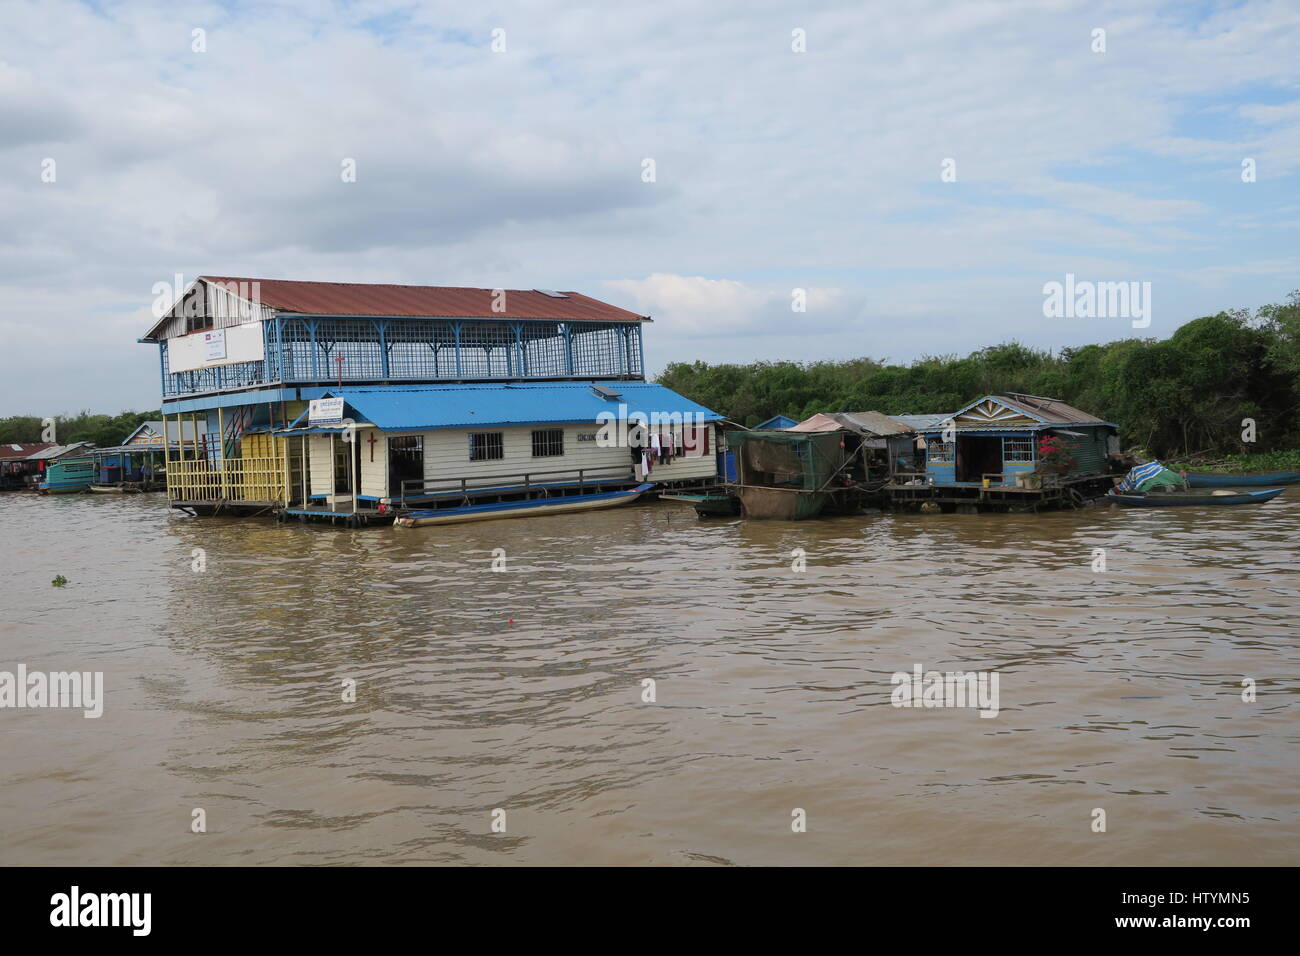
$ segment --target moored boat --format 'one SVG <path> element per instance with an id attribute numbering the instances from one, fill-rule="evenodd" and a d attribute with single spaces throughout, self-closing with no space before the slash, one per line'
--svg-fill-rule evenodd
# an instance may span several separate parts
<path id="1" fill-rule="evenodd" d="M 36 486 L 42 494 L 60 494 L 85 492 L 97 479 L 98 473 L 96 462 L 90 459 L 54 460 L 46 469 L 44 479 Z"/>
<path id="2" fill-rule="evenodd" d="M 1239 474 L 1187 473 L 1186 478 L 1190 488 L 1206 488 L 1252 486 L 1262 486 L 1269 487 L 1300 483 L 1300 472 L 1276 472 L 1275 473 Z"/>
<path id="3" fill-rule="evenodd" d="M 1114 502 L 1127 507 L 1157 507 L 1210 505 L 1215 506 L 1264 503 L 1280 495 L 1284 489 L 1276 488 L 1253 491 L 1221 491 L 1209 494 L 1197 492 L 1172 490 L 1151 492 L 1131 491 L 1123 492 L 1113 489 L 1107 497 Z"/>
<path id="4" fill-rule="evenodd" d="M 734 516 L 740 514 L 740 503 L 738 498 L 725 493 L 699 494 L 671 493 L 660 494 L 660 499 L 685 502 L 693 505 L 699 517 L 715 517 Z"/>
<path id="5" fill-rule="evenodd" d="M 652 488 L 653 483 L 645 483 L 626 490 L 564 497 L 539 498 L 474 505 L 409 511 L 394 519 L 394 526 L 410 528 L 494 519 L 537 516 L 608 508 L 630 503 Z"/>

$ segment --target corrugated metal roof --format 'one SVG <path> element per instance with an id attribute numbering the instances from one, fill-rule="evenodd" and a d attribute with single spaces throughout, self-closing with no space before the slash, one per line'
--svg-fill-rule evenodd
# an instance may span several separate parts
<path id="1" fill-rule="evenodd" d="M 537 290 L 504 290 L 504 296 L 498 298 L 494 289 L 263 279 L 202 275 L 203 280 L 219 283 L 258 283 L 261 304 L 276 310 L 311 315 L 336 315 L 592 321 L 639 322 L 647 318 L 576 292 L 566 291 L 562 299 Z M 496 311 L 493 305 L 503 306 L 503 311 Z"/>
<path id="2" fill-rule="evenodd" d="M 163 421 L 143 421 L 124 441 L 123 445 L 128 445 L 147 427 L 159 437 L 156 443 L 160 446 L 163 432 Z M 181 441 L 192 441 L 194 436 L 194 424 L 192 420 L 185 419 L 179 422 L 180 428 L 179 433 Z M 178 439 L 178 422 L 170 419 L 167 423 L 167 435 L 170 442 L 175 443 Z"/>
<path id="3" fill-rule="evenodd" d="M 55 460 L 76 453 L 84 454 L 90 449 L 94 447 L 92 442 L 83 441 L 71 443 L 67 445 L 52 445 L 26 457 L 30 460 Z"/>
<path id="4" fill-rule="evenodd" d="M 0 443 L 0 461 L 12 461 L 26 459 L 37 453 L 56 447 L 53 443 L 36 442 L 38 443 Z"/>
<path id="5" fill-rule="evenodd" d="M 393 387 L 382 386 L 333 389 L 330 394 L 343 397 L 355 413 L 355 420 L 368 422 L 385 431 L 419 431 L 443 428 L 488 427 L 535 424 L 591 423 L 594 428 L 602 411 L 618 416 L 622 404 L 627 413 L 701 415 L 705 421 L 720 421 L 723 416 L 660 385 L 637 382 L 602 382 L 598 383 L 527 383 Z M 602 399 L 592 388 L 593 384 L 602 384 L 621 394 L 618 400 Z"/>
<path id="6" fill-rule="evenodd" d="M 989 395 L 993 400 L 1020 410 L 1026 414 L 1052 424 L 1069 425 L 1107 425 L 1111 423 L 1066 404 L 1058 398 L 1044 398 L 1039 395 L 1024 395 L 1018 392 L 1012 392 L 1006 395 Z"/>
<path id="7" fill-rule="evenodd" d="M 902 414 L 890 416 L 895 420 L 914 429 L 928 428 L 952 417 L 953 413 L 931 413 L 927 414 Z"/>
<path id="8" fill-rule="evenodd" d="M 884 437 L 906 434 L 912 431 L 911 427 L 877 411 L 832 413 L 832 417 L 846 426 L 861 433 Z"/>
<path id="9" fill-rule="evenodd" d="M 797 424 L 795 420 L 783 415 L 777 415 L 755 426 L 753 430 L 781 430 L 791 428 Z"/>
<path id="10" fill-rule="evenodd" d="M 871 411 L 846 413 L 820 413 L 790 428 L 789 431 L 804 432 L 821 432 L 845 429 L 861 435 L 884 437 L 906 434 L 912 431 L 911 427 L 879 412 Z"/>

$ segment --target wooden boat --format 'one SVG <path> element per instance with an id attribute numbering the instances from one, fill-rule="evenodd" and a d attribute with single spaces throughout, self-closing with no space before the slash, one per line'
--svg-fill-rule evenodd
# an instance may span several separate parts
<path id="1" fill-rule="evenodd" d="M 686 502 L 693 505 L 699 517 L 717 517 L 734 516 L 740 513 L 740 500 L 731 495 L 723 493 L 703 494 L 668 493 L 660 495 L 660 499 Z"/>
<path id="2" fill-rule="evenodd" d="M 1113 490 L 1108 494 L 1108 498 L 1119 504 L 1129 507 L 1157 507 L 1210 505 L 1214 506 L 1264 503 L 1280 495 L 1284 489 L 1276 488 L 1255 491 L 1223 492 L 1209 494 L 1186 491 L 1175 491 L 1146 493 L 1142 492 L 1118 492 Z"/>
<path id="3" fill-rule="evenodd" d="M 1189 487 L 1200 488 L 1251 486 L 1262 486 L 1271 487 L 1281 485 L 1300 483 L 1300 473 L 1292 472 L 1277 472 L 1275 473 L 1247 474 L 1216 474 L 1188 473 L 1186 477 Z"/>
<path id="4" fill-rule="evenodd" d="M 55 494 L 78 493 L 86 490 L 98 479 L 98 469 L 95 461 L 87 459 L 57 461 L 50 463 L 46 469 L 44 479 L 36 486 L 42 494 Z"/>
<path id="5" fill-rule="evenodd" d="M 86 489 L 88 492 L 102 494 L 117 494 L 140 493 L 142 489 L 137 485 L 128 485 L 92 484 Z"/>
<path id="6" fill-rule="evenodd" d="M 393 519 L 394 526 L 410 528 L 484 520 L 547 515 L 608 508 L 630 503 L 652 488 L 653 483 L 645 483 L 632 488 L 619 491 L 561 497 L 552 497 L 435 509 L 409 511 Z"/>

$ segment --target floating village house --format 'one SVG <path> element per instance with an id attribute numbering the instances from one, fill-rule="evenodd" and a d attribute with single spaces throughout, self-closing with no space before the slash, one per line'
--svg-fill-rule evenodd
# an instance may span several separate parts
<path id="1" fill-rule="evenodd" d="M 194 421 L 173 421 L 165 424 L 161 421 L 144 421 L 117 447 L 94 447 L 88 453 L 94 467 L 90 490 L 99 492 L 116 490 L 123 491 L 154 490 L 163 479 L 165 462 L 170 459 L 177 461 L 197 457 L 195 437 L 198 433 Z"/>
<path id="2" fill-rule="evenodd" d="M 925 445 L 923 467 L 917 476 L 898 475 L 889 490 L 893 500 L 926 499 L 952 504 L 984 502 L 990 504 L 1053 500 L 1059 499 L 1068 504 L 1105 493 L 1113 483 L 1107 472 L 1107 456 L 1119 451 L 1118 427 L 1056 399 L 1016 393 L 985 396 L 950 415 L 939 417 L 901 416 L 905 424 L 912 420 Z M 1066 451 L 1068 465 L 1048 467 L 1039 455 L 1043 438 L 1058 438 Z"/>
<path id="3" fill-rule="evenodd" d="M 53 480 L 58 486 L 62 484 L 61 476 L 65 468 L 73 472 L 90 468 L 90 462 L 83 460 L 85 451 L 93 446 L 83 441 L 62 445 L 49 442 L 0 444 L 0 490 L 9 490 L 32 487 L 44 488 Z"/>
<path id="4" fill-rule="evenodd" d="M 914 447 L 914 429 L 879 412 L 820 413 L 784 429 L 758 429 L 733 432 L 728 437 L 729 445 L 735 449 L 735 479 L 731 482 L 746 517 L 799 520 L 823 514 L 856 510 L 885 486 L 895 472 L 897 460 L 910 457 Z"/>
<path id="5" fill-rule="evenodd" d="M 717 414 L 660 386 L 644 382 L 643 327 L 650 319 L 575 292 L 505 290 L 202 277 L 192 282 L 141 341 L 159 345 L 164 422 L 185 424 L 182 455 L 169 450 L 165 466 L 170 504 L 197 513 L 289 513 L 367 516 L 450 496 L 465 504 L 541 488 L 544 495 L 615 488 L 642 482 L 684 487 L 716 481 Z M 626 419 L 649 428 L 621 429 Z"/>

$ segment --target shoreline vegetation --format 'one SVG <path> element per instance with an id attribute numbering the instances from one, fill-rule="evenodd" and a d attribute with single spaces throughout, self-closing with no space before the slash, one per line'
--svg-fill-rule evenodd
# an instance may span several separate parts
<path id="1" fill-rule="evenodd" d="M 1204 457 L 1171 460 L 1164 463 L 1172 469 L 1207 474 L 1254 474 L 1278 472 L 1300 472 L 1300 449 L 1255 454 L 1232 455 L 1220 458 Z"/>
<path id="2" fill-rule="evenodd" d="M 656 381 L 748 428 L 778 414 L 801 420 L 819 412 L 876 410 L 887 415 L 954 412 L 981 395 L 1014 392 L 1055 398 L 1120 426 L 1123 446 L 1160 459 L 1238 463 L 1226 456 L 1240 456 L 1244 471 L 1291 467 L 1300 456 L 1300 289 L 1282 303 L 1197 318 L 1178 328 L 1168 339 L 1130 339 L 1063 349 L 1056 354 L 1011 342 L 985 348 L 965 356 L 928 356 L 902 366 L 867 357 L 838 361 L 732 364 L 670 363 Z"/>
<path id="3" fill-rule="evenodd" d="M 117 415 L 97 414 L 84 410 L 74 416 L 62 415 L 55 416 L 55 440 L 60 446 L 86 440 L 104 448 L 116 447 L 142 423 L 161 420 L 161 410 L 141 412 L 125 411 Z M 42 442 L 45 429 L 41 418 L 33 416 L 13 416 L 0 419 L 0 444 Z"/>
<path id="4" fill-rule="evenodd" d="M 670 363 L 656 381 L 750 428 L 777 414 L 801 420 L 819 412 L 874 410 L 889 414 L 953 412 L 980 395 L 1013 392 L 1054 397 L 1120 426 L 1123 445 L 1144 457 L 1156 457 L 1182 468 L 1213 472 L 1300 470 L 1300 292 L 1295 290 L 1284 303 L 1196 318 L 1177 329 L 1168 339 L 1126 339 L 1050 352 L 1010 342 L 984 348 L 965 356 L 927 356 L 903 366 L 867 357 L 838 361 L 711 364 L 699 361 Z M 160 419 L 160 411 L 126 411 L 114 416 L 83 412 L 55 417 L 57 442 L 90 441 L 101 447 L 114 447 L 144 421 Z M 0 443 L 42 441 L 43 421 L 35 416 L 0 417 Z"/>

